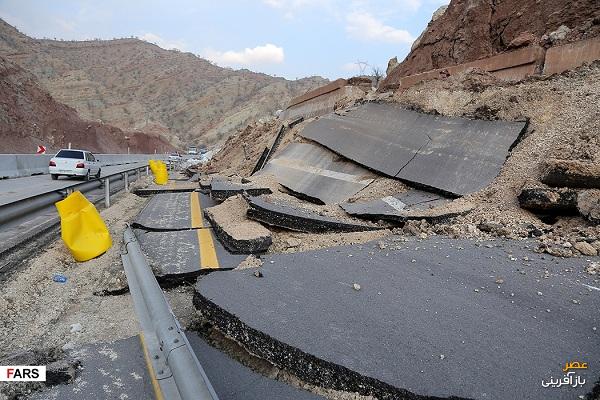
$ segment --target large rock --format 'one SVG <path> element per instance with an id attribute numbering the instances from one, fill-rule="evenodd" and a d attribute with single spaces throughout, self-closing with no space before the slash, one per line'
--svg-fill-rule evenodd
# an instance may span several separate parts
<path id="1" fill-rule="evenodd" d="M 399 63 L 397 59 L 397 57 L 392 57 L 388 62 L 387 68 L 386 71 L 386 75 L 390 74 L 390 73 L 395 67 L 399 65 Z"/>
<path id="2" fill-rule="evenodd" d="M 577 208 L 584 218 L 596 224 L 600 223 L 600 190 L 586 190 L 579 193 L 577 200 Z"/>
<path id="3" fill-rule="evenodd" d="M 544 183 L 551 186 L 558 187 L 589 188 L 600 188 L 600 164 L 596 163 L 574 160 L 568 160 L 550 159 L 543 162 L 541 166 L 542 172 L 540 180 Z"/>
<path id="4" fill-rule="evenodd" d="M 535 212 L 548 213 L 547 212 L 564 214 L 565 213 L 575 213 L 577 208 L 577 192 L 573 190 L 567 189 L 549 188 L 537 186 L 525 186 L 517 197 L 522 208 L 528 209 Z"/>
<path id="5" fill-rule="evenodd" d="M 512 49 L 530 45 L 535 43 L 536 42 L 538 38 L 536 36 L 529 32 L 522 32 L 509 43 L 508 48 Z"/>
<path id="6" fill-rule="evenodd" d="M 582 254 L 588 256 L 595 256 L 599 253 L 598 252 L 592 245 L 584 241 L 580 241 L 582 242 L 576 242 L 573 246 L 574 248 Z"/>

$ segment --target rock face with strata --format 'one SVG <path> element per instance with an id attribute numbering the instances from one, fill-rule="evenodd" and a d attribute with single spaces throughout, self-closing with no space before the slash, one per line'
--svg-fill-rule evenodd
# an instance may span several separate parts
<path id="1" fill-rule="evenodd" d="M 550 34 L 558 40 L 569 41 L 597 36 L 600 32 L 600 26 L 597 22 L 600 17 L 600 9 L 596 0 L 585 0 L 573 2 L 565 0 L 506 0 L 502 1 L 482 0 L 452 0 L 443 14 L 437 19 L 430 22 L 426 30 L 419 38 L 404 61 L 389 74 L 382 84 L 383 88 L 396 82 L 402 77 L 436 69 L 443 68 L 495 55 L 510 48 L 511 42 L 518 38 L 517 43 L 522 41 L 523 37 L 519 38 L 525 31 L 531 35 L 528 40 L 550 38 Z"/>
<path id="2" fill-rule="evenodd" d="M 547 185 L 557 187 L 586 188 L 600 188 L 600 164 L 596 163 L 576 160 L 568 160 L 550 159 L 543 162 L 541 167 L 542 171 L 540 180 Z"/>

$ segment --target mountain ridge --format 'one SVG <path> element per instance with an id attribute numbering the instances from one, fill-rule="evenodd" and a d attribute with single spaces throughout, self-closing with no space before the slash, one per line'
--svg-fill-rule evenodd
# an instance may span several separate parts
<path id="1" fill-rule="evenodd" d="M 134 38 L 125 38 L 108 40 L 66 41 L 30 38 L 0 18 L 0 54 L 34 74 L 55 99 L 76 109 L 82 118 L 109 123 L 124 130 L 150 130 L 165 137 L 176 146 L 182 148 L 189 144 L 200 142 L 210 144 L 224 139 L 254 119 L 271 117 L 275 110 L 285 108 L 289 99 L 328 82 L 320 77 L 310 77 L 292 81 L 255 72 L 223 68 L 190 53 L 163 49 L 156 45 Z"/>

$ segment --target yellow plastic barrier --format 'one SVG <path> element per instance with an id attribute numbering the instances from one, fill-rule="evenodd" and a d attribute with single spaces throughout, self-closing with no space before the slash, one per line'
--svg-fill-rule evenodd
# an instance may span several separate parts
<path id="1" fill-rule="evenodd" d="M 89 260 L 102 254 L 108 250 L 112 245 L 112 240 L 109 232 L 103 220 L 93 204 L 88 201 L 79 191 L 75 191 L 63 200 L 56 203 L 55 204 L 61 219 L 61 237 L 73 256 L 75 260 L 80 262 Z"/>
<path id="2" fill-rule="evenodd" d="M 159 185 L 165 185 L 168 181 L 168 173 L 166 165 L 163 161 L 157 160 L 149 160 L 149 165 L 154 177 L 154 182 Z"/>

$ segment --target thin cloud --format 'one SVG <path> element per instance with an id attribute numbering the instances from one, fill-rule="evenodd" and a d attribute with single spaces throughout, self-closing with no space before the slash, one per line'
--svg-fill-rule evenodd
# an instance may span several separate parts
<path id="1" fill-rule="evenodd" d="M 273 8 L 282 9 L 297 9 L 310 6 L 322 4 L 323 2 L 327 2 L 327 0 L 263 0 L 264 4 Z"/>
<path id="2" fill-rule="evenodd" d="M 175 49 L 184 50 L 186 47 L 185 43 L 181 41 L 169 41 L 165 39 L 160 36 L 153 33 L 148 32 L 139 37 L 139 38 L 145 41 L 156 44 L 160 47 L 168 50 Z"/>
<path id="3" fill-rule="evenodd" d="M 346 22 L 346 30 L 350 36 L 362 40 L 401 44 L 411 44 L 415 39 L 408 31 L 395 28 L 385 24 L 377 19 L 369 13 L 365 12 L 353 12 L 347 15 Z"/>
<path id="4" fill-rule="evenodd" d="M 262 3 L 271 8 L 278 10 L 283 13 L 283 17 L 288 20 L 291 20 L 295 19 L 297 15 L 312 8 L 317 7 L 324 9 L 330 8 L 336 2 L 333 0 L 262 0 Z"/>
<path id="5" fill-rule="evenodd" d="M 204 56 L 208 59 L 220 65 L 235 66 L 252 66 L 270 64 L 280 64 L 284 62 L 285 56 L 283 48 L 272 44 L 265 44 L 265 45 L 252 48 L 246 48 L 240 51 L 220 51 L 209 49 L 204 52 Z"/>

